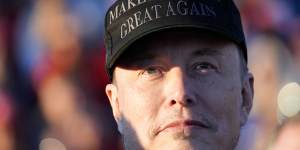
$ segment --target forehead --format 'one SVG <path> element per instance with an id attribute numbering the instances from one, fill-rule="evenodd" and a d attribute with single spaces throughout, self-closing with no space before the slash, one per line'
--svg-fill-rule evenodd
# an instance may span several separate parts
<path id="1" fill-rule="evenodd" d="M 181 57 L 186 54 L 195 55 L 193 56 L 202 55 L 225 55 L 231 51 L 229 50 L 224 50 L 224 47 L 231 46 L 230 50 L 231 49 L 237 49 L 234 43 L 228 40 L 224 37 L 216 33 L 202 30 L 183 29 L 179 30 L 169 30 L 153 33 L 137 41 L 127 49 L 127 50 L 120 58 L 121 62 L 130 62 L 142 59 L 148 59 L 158 57 L 163 57 L 167 55 L 169 56 L 174 55 L 180 58 Z"/>

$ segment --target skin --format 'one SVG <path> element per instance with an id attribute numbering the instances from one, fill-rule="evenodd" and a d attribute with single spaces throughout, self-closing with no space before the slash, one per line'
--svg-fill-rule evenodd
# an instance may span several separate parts
<path id="1" fill-rule="evenodd" d="M 231 42 L 218 37 L 211 33 L 201 32 L 197 32 L 186 30 L 178 31 L 170 30 L 148 36 L 130 47 L 130 52 L 123 55 L 121 59 L 117 62 L 114 72 L 114 83 L 106 85 L 106 93 L 110 101 L 115 119 L 117 121 L 119 130 L 123 136 L 125 149 L 149 149 L 153 150 L 157 149 L 190 150 L 229 150 L 234 149 L 238 141 L 240 131 L 240 127 L 244 125 L 252 106 L 253 88 L 253 76 L 249 73 L 241 74 L 241 68 L 240 57 L 237 46 Z"/>

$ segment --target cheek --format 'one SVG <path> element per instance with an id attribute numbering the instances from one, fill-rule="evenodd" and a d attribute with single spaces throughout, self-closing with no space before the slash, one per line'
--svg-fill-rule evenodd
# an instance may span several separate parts
<path id="1" fill-rule="evenodd" d="M 241 87 L 219 81 L 216 80 L 214 81 L 209 82 L 208 86 L 202 87 L 198 87 L 198 89 L 202 89 L 199 91 L 204 91 L 201 94 L 202 99 L 208 99 L 206 100 L 209 106 L 209 109 L 213 111 L 213 113 L 218 115 L 219 116 L 224 116 L 232 114 L 236 114 L 241 103 L 242 98 L 241 95 L 240 88 Z"/>
<path id="2" fill-rule="evenodd" d="M 217 112 L 216 113 L 216 117 L 218 121 L 219 128 L 218 137 L 227 137 L 226 139 L 222 138 L 221 138 L 219 142 L 224 144 L 229 143 L 233 141 L 237 141 L 237 138 L 239 134 L 240 128 L 240 109 L 241 94 L 239 94 L 239 90 L 238 89 L 233 87 L 228 87 L 230 88 L 223 89 L 217 92 L 216 95 L 223 95 L 219 100 L 219 105 L 218 103 L 216 108 Z"/>
<path id="3" fill-rule="evenodd" d="M 237 119 L 239 119 L 241 106 L 242 106 L 242 90 L 240 78 L 239 73 L 235 73 L 234 70 L 228 71 L 230 73 L 225 74 L 222 78 L 217 79 L 215 89 L 215 94 L 213 95 L 219 95 L 218 104 L 215 105 L 219 106 L 218 110 L 220 110 L 220 115 L 225 121 L 229 119 L 229 122 L 236 123 L 232 121 L 234 121 Z"/>
<path id="4" fill-rule="evenodd" d="M 119 97 L 121 113 L 122 113 L 123 117 L 137 133 L 140 138 L 146 136 L 149 132 L 154 121 L 157 117 L 161 103 L 162 96 L 161 95 L 161 90 L 158 86 L 154 87 L 150 87 L 143 85 L 144 86 L 140 86 L 137 84 L 130 86 L 125 87 L 127 88 L 120 88 L 118 97 Z"/>
<path id="5" fill-rule="evenodd" d="M 222 120 L 224 123 L 227 122 L 232 125 L 237 124 L 237 120 L 239 120 L 242 98 L 239 88 L 231 86 L 232 87 L 221 86 L 219 86 L 224 88 L 217 90 L 216 91 L 215 95 L 222 95 L 219 97 L 218 104 L 216 104 L 219 118 L 218 119 Z"/>
<path id="6" fill-rule="evenodd" d="M 131 115 L 145 116 L 143 115 L 157 112 L 155 108 L 158 108 L 160 91 L 159 88 L 135 86 L 131 86 L 129 87 L 123 88 L 119 93 L 120 100 L 122 109 L 122 112 L 126 114 L 130 112 L 134 114 Z M 145 114 L 141 114 L 143 111 Z M 138 113 L 136 112 L 140 112 L 140 113 Z"/>
<path id="7" fill-rule="evenodd" d="M 219 137 L 223 137 L 223 136 L 228 134 L 235 133 L 235 130 L 239 130 L 240 118 L 240 113 L 242 98 L 241 91 L 241 87 L 234 83 L 238 83 L 228 79 L 226 80 L 213 80 L 206 89 L 202 89 L 206 92 L 202 92 L 201 94 L 203 98 L 201 99 L 206 99 L 206 105 L 207 105 L 204 109 L 208 112 L 212 114 L 213 114 L 213 116 L 217 121 L 219 128 Z"/>

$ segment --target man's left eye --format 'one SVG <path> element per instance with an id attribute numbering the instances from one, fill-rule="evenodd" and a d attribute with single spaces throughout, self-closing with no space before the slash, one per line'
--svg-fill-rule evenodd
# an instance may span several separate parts
<path id="1" fill-rule="evenodd" d="M 217 68 L 212 64 L 210 63 L 205 62 L 201 63 L 198 63 L 194 65 L 193 66 L 193 70 L 197 72 L 198 73 L 202 74 L 206 74 L 213 71 L 216 71 Z"/>

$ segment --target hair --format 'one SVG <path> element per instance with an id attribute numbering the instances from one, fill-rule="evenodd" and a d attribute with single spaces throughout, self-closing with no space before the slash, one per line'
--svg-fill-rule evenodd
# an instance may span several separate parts
<path id="1" fill-rule="evenodd" d="M 238 52 L 240 60 L 240 69 L 241 73 L 240 71 L 242 80 L 243 78 L 249 71 L 246 59 L 244 56 L 246 55 L 244 55 L 245 51 L 243 49 L 239 48 L 238 47 Z"/>

